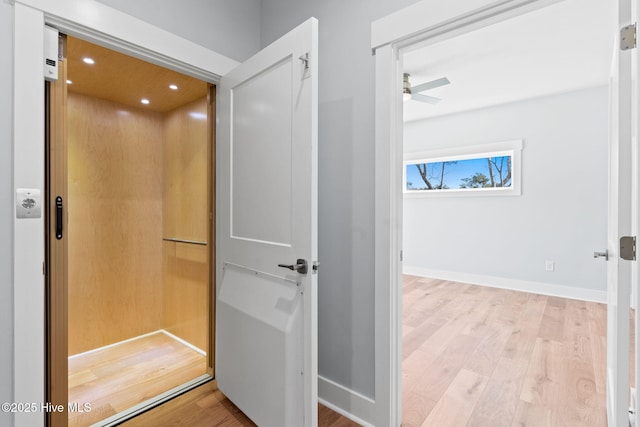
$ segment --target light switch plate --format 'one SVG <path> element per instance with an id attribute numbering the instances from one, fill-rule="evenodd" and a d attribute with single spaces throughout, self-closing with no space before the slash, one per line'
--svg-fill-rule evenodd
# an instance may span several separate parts
<path id="1" fill-rule="evenodd" d="M 41 218 L 42 205 L 40 189 L 26 189 L 20 188 L 16 190 L 16 218 L 20 219 L 27 218 Z"/>

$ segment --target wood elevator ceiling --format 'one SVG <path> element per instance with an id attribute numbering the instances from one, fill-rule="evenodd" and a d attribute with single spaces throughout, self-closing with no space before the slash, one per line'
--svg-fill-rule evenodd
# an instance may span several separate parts
<path id="1" fill-rule="evenodd" d="M 68 85 L 68 91 L 107 100 L 134 107 L 164 113 L 207 95 L 207 83 L 203 81 L 138 59 L 73 37 L 67 36 L 67 44 L 68 78 L 72 83 Z M 95 64 L 86 64 L 83 60 L 86 56 L 95 60 Z M 149 99 L 149 104 L 145 105 L 140 102 L 144 98 Z M 174 83 L 179 89 L 173 90 L 168 87 Z"/>

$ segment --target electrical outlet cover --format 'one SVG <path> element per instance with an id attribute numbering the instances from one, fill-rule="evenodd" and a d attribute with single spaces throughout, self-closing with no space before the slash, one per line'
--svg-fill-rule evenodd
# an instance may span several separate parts
<path id="1" fill-rule="evenodd" d="M 546 260 L 545 263 L 545 270 L 549 272 L 553 272 L 555 269 L 555 262 L 550 260 Z"/>
<path id="2" fill-rule="evenodd" d="M 20 219 L 29 218 L 41 218 L 41 191 L 38 189 L 16 189 L 16 218 Z"/>

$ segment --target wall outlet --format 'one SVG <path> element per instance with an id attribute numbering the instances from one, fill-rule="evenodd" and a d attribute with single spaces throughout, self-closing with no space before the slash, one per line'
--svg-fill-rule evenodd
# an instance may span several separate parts
<path id="1" fill-rule="evenodd" d="M 555 262 L 550 260 L 546 260 L 545 263 L 545 271 L 552 272 L 555 270 Z"/>

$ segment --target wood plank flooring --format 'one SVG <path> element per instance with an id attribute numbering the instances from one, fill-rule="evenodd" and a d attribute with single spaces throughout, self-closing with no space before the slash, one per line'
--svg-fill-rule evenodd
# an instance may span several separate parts
<path id="1" fill-rule="evenodd" d="M 403 282 L 403 427 L 482 427 L 557 427 L 561 426 L 592 427 L 606 426 L 605 380 L 606 330 L 606 305 L 410 276 L 405 276 Z"/>
<path id="2" fill-rule="evenodd" d="M 94 352 L 69 358 L 69 403 L 76 402 L 80 404 L 90 403 L 92 411 L 69 413 L 69 426 L 74 427 L 87 426 L 121 412 L 206 373 L 206 357 L 163 333 L 151 335 Z"/>
<path id="3" fill-rule="evenodd" d="M 606 321 L 606 305 L 452 282 L 404 276 L 403 288 L 403 427 L 573 427 L 606 427 L 605 389 Z M 146 426 L 255 426 L 252 422 L 220 392 L 213 381 L 124 423 L 125 427 Z M 319 427 L 352 427 L 358 425 L 321 405 L 319 409 Z"/>
<path id="4" fill-rule="evenodd" d="M 217 389 L 216 383 L 212 381 L 186 393 L 168 402 L 122 424 L 125 427 L 144 427 L 149 426 L 160 427 L 164 426 L 207 427 L 211 426 L 238 427 L 257 427 L 254 423 L 247 417 Z M 318 427 L 358 427 L 359 425 L 319 404 Z"/>

